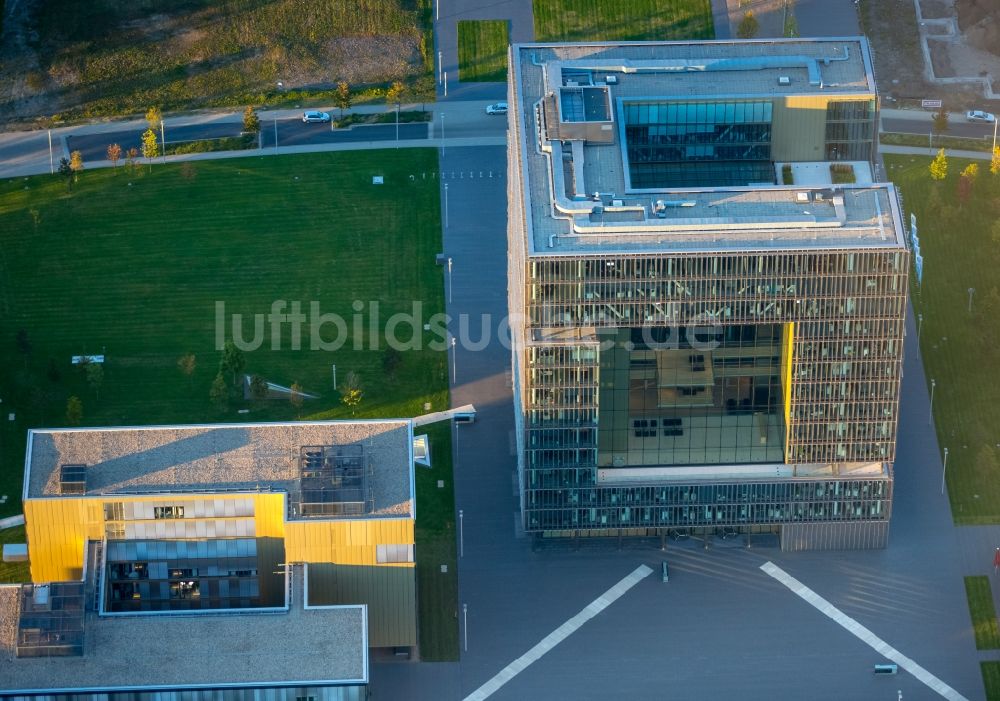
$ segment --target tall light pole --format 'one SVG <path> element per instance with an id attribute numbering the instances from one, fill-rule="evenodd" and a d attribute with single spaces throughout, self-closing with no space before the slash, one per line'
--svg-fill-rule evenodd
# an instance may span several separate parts
<path id="1" fill-rule="evenodd" d="M 397 102 L 396 109 L 396 148 L 399 149 L 399 118 L 400 104 L 401 103 Z"/>
<path id="2" fill-rule="evenodd" d="M 446 182 L 444 189 L 445 216 L 445 224 L 446 228 L 449 228 L 449 222 L 448 189 L 449 185 Z M 449 267 L 449 273 L 450 271 L 450 265 Z"/>
<path id="3" fill-rule="evenodd" d="M 278 146 L 278 136 L 277 119 L 275 116 L 274 121 L 274 150 L 277 154 Z"/>
<path id="4" fill-rule="evenodd" d="M 460 544 L 460 557 L 464 557 L 464 512 L 460 508 L 459 513 L 459 522 Z"/>
<path id="5" fill-rule="evenodd" d="M 467 613 L 467 604 L 463 604 L 463 643 L 464 651 L 468 651 L 468 636 Z"/>
<path id="6" fill-rule="evenodd" d="M 968 313 L 971 314 L 972 312 L 972 307 L 973 297 L 975 292 L 975 288 L 971 287 L 968 290 L 969 299 L 968 300 Z"/>
<path id="7" fill-rule="evenodd" d="M 934 393 L 936 385 L 936 381 L 933 379 L 931 379 L 930 405 L 929 418 L 929 424 L 933 424 L 933 409 Z"/>
<path id="8" fill-rule="evenodd" d="M 48 132 L 49 156 L 50 160 L 50 174 L 54 174 L 54 159 L 53 155 L 52 134 L 51 129 L 49 129 Z"/>
<path id="9" fill-rule="evenodd" d="M 161 117 L 160 121 L 161 133 L 161 149 L 162 157 L 161 162 L 165 163 L 165 153 L 166 149 L 165 140 L 165 119 Z"/>
<path id="10" fill-rule="evenodd" d="M 921 333 L 922 324 L 923 316 L 921 312 L 919 315 L 918 313 L 918 335 L 917 339 L 918 345 L 918 351 L 919 349 L 919 344 Z"/>
<path id="11" fill-rule="evenodd" d="M 946 446 L 944 449 L 943 469 L 942 473 L 941 490 L 941 494 L 944 495 L 946 472 L 949 450 Z"/>
<path id="12" fill-rule="evenodd" d="M 452 301 L 452 258 L 449 256 L 447 259 L 448 281 L 448 303 L 450 304 Z"/>
<path id="13" fill-rule="evenodd" d="M 445 115 L 443 111 L 441 114 L 441 153 L 443 157 L 445 150 Z"/>
<path id="14" fill-rule="evenodd" d="M 457 362 L 456 339 L 452 335 L 450 343 L 452 351 L 452 382 L 454 385 L 457 381 Z"/>

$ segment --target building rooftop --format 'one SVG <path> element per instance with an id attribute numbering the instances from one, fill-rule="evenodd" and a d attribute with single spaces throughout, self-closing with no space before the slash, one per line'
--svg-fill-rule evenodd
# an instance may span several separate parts
<path id="1" fill-rule="evenodd" d="M 779 187 L 781 163 L 765 175 L 768 181 L 744 186 L 641 189 L 632 187 L 624 134 L 624 105 L 658 100 L 691 101 L 803 99 L 841 95 L 857 99 L 876 98 L 868 42 L 856 37 L 835 39 L 571 44 L 522 44 L 514 47 L 514 99 L 511 112 L 519 137 L 529 253 L 535 255 L 772 250 L 781 249 L 905 246 L 895 193 L 890 184 L 873 184 L 866 163 L 854 163 L 858 185 L 815 184 Z"/>
<path id="2" fill-rule="evenodd" d="M 14 655 L 21 601 L 20 586 L 0 586 L 0 688 L 5 692 L 107 690 L 129 690 L 160 687 L 176 689 L 185 687 L 280 686 L 367 682 L 366 610 L 364 606 L 304 607 L 300 569 L 293 574 L 293 599 L 287 613 L 200 614 L 195 616 L 157 615 L 101 617 L 92 611 L 85 612 L 83 656 L 18 658 Z"/>
<path id="3" fill-rule="evenodd" d="M 368 507 L 352 516 L 413 516 L 413 487 L 412 430 L 409 420 L 348 421 L 63 429 L 36 429 L 29 432 L 24 499 L 64 495 L 151 494 L 186 492 L 287 490 L 293 503 L 323 499 L 355 501 L 361 499 Z M 349 475 L 329 488 L 326 496 L 310 496 L 313 484 L 347 470 Z M 65 465 L 84 466 L 85 482 L 73 481 L 70 493 L 62 482 Z M 79 480 L 79 468 L 74 468 L 74 479 Z M 320 459 L 318 467 L 308 461 Z"/>

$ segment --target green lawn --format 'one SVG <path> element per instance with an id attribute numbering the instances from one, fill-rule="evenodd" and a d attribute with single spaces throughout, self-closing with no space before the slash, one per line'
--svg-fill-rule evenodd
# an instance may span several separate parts
<path id="1" fill-rule="evenodd" d="M 1000 701 L 1000 661 L 987 661 L 981 663 L 981 668 L 986 694 L 987 701 Z"/>
<path id="2" fill-rule="evenodd" d="M 0 584 L 30 582 L 30 570 L 28 562 L 18 563 L 7 563 L 0 561 Z M 25 526 L 18 526 L 16 527 L 0 530 L 0 549 L 4 543 L 26 543 Z"/>
<path id="3" fill-rule="evenodd" d="M 505 20 L 463 20 L 458 22 L 459 80 L 467 82 L 505 82 L 507 78 L 507 56 L 509 40 L 509 22 Z"/>
<path id="4" fill-rule="evenodd" d="M 416 466 L 417 517 L 416 526 L 416 559 L 418 594 L 420 647 L 421 659 L 425 661 L 456 661 L 459 655 L 459 643 L 457 565 L 451 434 L 451 422 L 446 421 L 415 429 L 418 435 L 426 431 L 431 441 L 432 469 Z M 441 565 L 447 565 L 447 573 L 441 573 Z M 439 488 L 437 484 L 440 479 L 444 486 Z"/>
<path id="5" fill-rule="evenodd" d="M 1000 649 L 1000 633 L 989 580 L 987 576 L 972 576 L 964 578 L 968 603 L 974 631 L 977 649 L 985 650 L 994 649 Z"/>
<path id="6" fill-rule="evenodd" d="M 687 39 L 714 39 L 714 29 L 710 0 L 533 0 L 536 41 L 672 40 Z"/>
<path id="7" fill-rule="evenodd" d="M 945 148 L 951 150 L 984 151 L 988 153 L 992 150 L 992 143 L 991 138 L 979 138 L 938 135 L 933 137 L 933 147 L 935 151 L 940 148 Z M 930 135 L 908 134 L 900 133 L 882 132 L 879 137 L 880 144 L 891 145 L 916 146 L 914 147 L 929 149 Z"/>
<path id="8" fill-rule="evenodd" d="M 436 150 L 389 150 L 216 160 L 185 164 L 83 172 L 71 194 L 54 176 L 0 181 L 0 345 L 2 416 L 0 423 L 0 493 L 10 497 L 0 517 L 18 513 L 27 428 L 65 425 L 67 397 L 79 396 L 83 403 L 83 425 L 107 425 L 342 418 L 352 416 L 332 388 L 331 365 L 336 364 L 340 388 L 350 370 L 358 374 L 364 394 L 357 417 L 408 417 L 448 406 L 447 365 L 444 353 L 427 348 L 435 337 L 421 329 L 431 315 L 443 311 L 443 274 L 434 257 L 440 250 L 439 193 Z M 297 410 L 286 400 L 272 400 L 259 407 L 234 397 L 226 411 L 217 410 L 208 394 L 221 357 L 216 348 L 216 302 L 225 302 L 226 318 L 243 313 L 244 337 L 253 337 L 254 314 L 269 314 L 274 300 L 298 301 L 307 315 L 314 300 L 322 313 L 338 312 L 346 321 L 347 343 L 338 351 L 310 350 L 310 323 L 302 324 L 302 350 L 290 350 L 290 324 L 283 324 L 279 348 L 271 349 L 269 324 L 263 348 L 245 353 L 247 371 L 287 387 L 294 382 L 320 397 Z M 373 319 L 370 302 L 379 304 L 380 328 L 394 312 L 410 312 L 412 303 L 422 304 L 422 319 L 416 322 L 416 337 L 424 349 L 401 352 L 397 363 L 386 364 L 385 344 L 372 351 L 366 326 L 354 335 L 354 299 L 364 303 L 363 324 Z M 70 361 L 72 354 L 106 353 L 104 384 L 98 393 Z M 198 364 L 190 380 L 178 370 L 178 357 L 194 352 Z M 337 336 L 334 325 L 326 324 L 320 333 L 325 343 Z M 412 334 L 405 324 L 396 335 L 405 341 Z M 372 175 L 384 175 L 385 185 L 372 185 Z M 16 341 L 22 329 L 28 344 Z"/>
<path id="9" fill-rule="evenodd" d="M 957 194 L 957 180 L 968 161 L 949 159 L 949 178 L 940 182 L 931 181 L 928 172 L 929 157 L 885 156 L 888 177 L 901 188 L 907 220 L 911 211 L 916 213 L 922 253 L 925 261 L 922 287 L 911 276 L 911 290 L 915 311 L 922 315 L 921 348 L 928 384 L 935 379 L 934 414 L 940 446 L 949 448 L 947 479 L 953 518 L 958 524 L 986 524 L 1000 522 L 1000 412 L 1000 372 L 1000 323 L 1000 279 L 996 276 L 1000 260 L 1000 239 L 990 232 L 1000 210 L 1000 177 L 990 175 L 987 161 L 980 161 L 980 174 L 968 203 L 963 204 Z M 968 313 L 969 288 L 974 288 L 973 313 Z"/>

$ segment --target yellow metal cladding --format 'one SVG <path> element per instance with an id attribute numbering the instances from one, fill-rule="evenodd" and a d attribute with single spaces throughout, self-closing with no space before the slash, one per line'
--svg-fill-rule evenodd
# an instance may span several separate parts
<path id="1" fill-rule="evenodd" d="M 411 518 L 389 520 L 381 519 L 351 520 L 295 521 L 285 523 L 286 534 L 285 538 L 286 556 L 289 562 L 334 563 L 345 565 L 368 565 L 412 567 L 414 563 L 378 563 L 376 559 L 376 546 L 382 544 L 414 544 L 414 523 Z"/>
<path id="2" fill-rule="evenodd" d="M 413 519 L 313 521 L 285 522 L 286 502 L 285 493 L 229 493 L 225 494 L 173 495 L 123 495 L 95 497 L 58 497 L 27 500 L 24 505 L 32 580 L 38 582 L 77 580 L 81 579 L 86 541 L 103 539 L 106 533 L 105 504 L 118 503 L 155 502 L 183 506 L 206 500 L 253 499 L 255 537 L 285 540 L 286 562 L 321 562 L 351 565 L 376 565 L 376 545 L 383 544 L 414 544 Z M 388 566 L 412 567 L 414 563 L 384 563 Z M 207 517 L 206 520 L 224 520 L 229 517 Z"/>
<path id="3" fill-rule="evenodd" d="M 182 507 L 200 500 L 227 500 L 251 498 L 254 502 L 255 535 L 259 538 L 284 539 L 285 494 L 279 493 L 260 493 L 242 494 L 226 493 L 222 494 L 200 494 L 196 497 L 169 495 L 117 495 L 113 497 L 57 497 L 26 500 L 24 504 L 26 535 L 29 546 L 32 581 L 39 582 L 77 580 L 82 577 L 85 545 L 88 540 L 102 540 L 105 536 L 105 503 L 168 502 Z M 226 517 L 215 517 L 210 520 L 220 520 Z"/>
<path id="4" fill-rule="evenodd" d="M 789 463 L 789 439 L 791 432 L 789 428 L 791 412 L 792 370 L 793 362 L 794 322 L 789 322 L 784 324 L 782 340 L 781 365 L 781 377 L 783 393 L 783 406 L 785 425 L 785 444 L 784 449 L 785 461 Z"/>

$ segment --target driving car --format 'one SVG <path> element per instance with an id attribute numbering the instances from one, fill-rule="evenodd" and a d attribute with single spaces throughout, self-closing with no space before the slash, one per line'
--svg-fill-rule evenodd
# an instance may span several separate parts
<path id="1" fill-rule="evenodd" d="M 971 110 L 966 113 L 966 117 L 967 121 L 972 122 L 994 123 L 996 118 L 992 113 L 990 113 L 978 110 Z"/>
<path id="2" fill-rule="evenodd" d="M 486 114 L 491 115 L 506 115 L 508 111 L 508 106 L 506 102 L 497 102 L 486 107 Z"/>
<path id="3" fill-rule="evenodd" d="M 329 113 L 318 111 L 307 111 L 303 113 L 302 120 L 305 123 L 328 123 L 331 119 Z"/>

